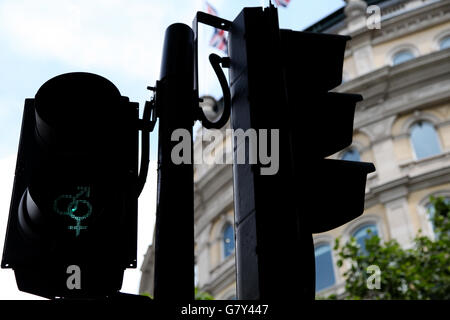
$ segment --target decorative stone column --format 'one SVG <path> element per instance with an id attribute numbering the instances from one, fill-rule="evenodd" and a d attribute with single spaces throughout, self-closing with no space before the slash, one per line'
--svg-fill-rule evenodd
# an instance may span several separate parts
<path id="1" fill-rule="evenodd" d="M 395 188 L 387 190 L 380 194 L 380 200 L 384 205 L 386 209 L 387 226 L 391 238 L 396 239 L 403 248 L 407 248 L 411 247 L 414 234 L 411 218 L 411 214 L 409 211 L 407 195 L 408 195 L 408 189 L 403 184 Z"/>
<path id="2" fill-rule="evenodd" d="M 346 34 L 351 35 L 356 32 L 358 33 L 358 37 L 354 37 L 351 43 L 351 50 L 353 54 L 357 76 L 362 75 L 374 70 L 374 66 L 373 59 L 370 32 L 361 32 L 361 30 L 366 31 L 367 27 L 367 5 L 365 1 L 359 0 L 346 0 L 347 4 L 344 10 L 346 17 L 345 21 L 347 26 Z"/>
<path id="3" fill-rule="evenodd" d="M 377 184 L 380 185 L 396 179 L 400 178 L 401 174 L 399 166 L 395 154 L 393 139 L 391 133 L 392 124 L 395 120 L 396 116 L 391 116 L 359 129 L 367 134 L 371 140 L 377 177 Z"/>
<path id="4" fill-rule="evenodd" d="M 344 10 L 346 16 L 346 20 L 347 26 L 349 33 L 351 33 L 361 28 L 366 27 L 366 13 L 367 5 L 365 1 L 359 0 L 346 0 L 347 5 Z"/>

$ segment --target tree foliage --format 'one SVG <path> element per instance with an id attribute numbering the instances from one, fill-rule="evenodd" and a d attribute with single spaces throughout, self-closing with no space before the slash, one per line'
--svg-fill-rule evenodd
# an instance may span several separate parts
<path id="1" fill-rule="evenodd" d="M 198 290 L 197 286 L 195 289 L 195 300 L 214 300 L 213 295 L 212 297 L 209 293 Z"/>
<path id="2" fill-rule="evenodd" d="M 195 288 L 195 300 L 214 300 L 213 295 L 212 297 L 209 293 L 201 291 L 196 287 Z M 146 296 L 152 299 L 153 299 L 152 295 L 150 294 L 151 293 L 145 292 L 140 294 L 143 296 Z"/>
<path id="3" fill-rule="evenodd" d="M 434 240 L 419 232 L 414 239 L 412 248 L 403 249 L 395 239 L 383 243 L 376 234 L 366 239 L 364 253 L 357 243 L 355 237 L 345 244 L 341 245 L 341 238 L 336 239 L 334 250 L 336 250 L 339 258 L 337 262 L 338 267 L 344 268 L 346 299 L 439 299 L 450 300 L 450 202 L 443 199 L 444 198 L 431 198 L 430 200 L 434 209 L 429 212 L 431 220 L 434 226 Z M 372 265 L 378 266 L 381 272 L 379 289 L 368 289 L 367 281 L 371 274 L 367 272 L 367 268 Z M 330 296 L 331 300 L 336 296 Z"/>

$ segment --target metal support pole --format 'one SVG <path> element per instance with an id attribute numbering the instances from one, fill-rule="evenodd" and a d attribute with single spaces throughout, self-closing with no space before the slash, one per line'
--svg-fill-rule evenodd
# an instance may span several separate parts
<path id="1" fill-rule="evenodd" d="M 176 301 L 194 299 L 194 212 L 193 189 L 193 168 L 192 139 L 194 112 L 193 101 L 194 75 L 193 71 L 194 51 L 194 35 L 192 29 L 188 26 L 180 23 L 169 26 L 166 31 L 160 79 L 156 93 L 157 113 L 159 120 L 158 163 L 158 178 L 155 249 L 155 272 L 154 295 L 155 300 Z M 172 152 L 175 146 L 184 142 L 188 147 L 182 151 L 189 153 L 180 155 L 188 158 L 187 163 L 175 164 L 172 158 Z M 185 133 L 186 141 L 172 140 L 172 135 L 176 129 Z"/>

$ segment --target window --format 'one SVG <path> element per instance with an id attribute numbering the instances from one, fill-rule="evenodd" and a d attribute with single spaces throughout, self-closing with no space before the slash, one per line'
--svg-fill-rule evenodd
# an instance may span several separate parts
<path id="1" fill-rule="evenodd" d="M 445 49 L 450 48 L 450 35 L 445 37 L 439 42 L 439 44 L 440 50 L 444 50 Z"/>
<path id="2" fill-rule="evenodd" d="M 348 74 L 349 73 L 343 72 L 342 77 L 342 79 L 341 84 L 346 82 L 350 80 L 350 78 Z"/>
<path id="3" fill-rule="evenodd" d="M 195 287 L 198 287 L 198 266 L 196 263 L 194 266 L 194 283 Z"/>
<path id="4" fill-rule="evenodd" d="M 428 122 L 424 122 L 420 121 L 422 122 L 418 122 L 411 127 L 411 140 L 416 157 L 417 160 L 427 157 L 435 155 L 440 153 L 440 149 L 438 137 L 436 132 L 432 124 Z"/>
<path id="5" fill-rule="evenodd" d="M 366 225 L 360 228 L 355 232 L 353 233 L 353 237 L 355 238 L 358 245 L 360 246 L 362 254 L 366 254 L 367 252 L 365 246 L 365 240 L 370 238 L 373 236 L 378 235 L 377 227 L 373 224 L 369 224 L 371 225 Z M 370 234 L 369 232 L 370 229 Z"/>
<path id="6" fill-rule="evenodd" d="M 432 221 L 433 216 L 434 218 L 435 213 L 435 209 L 431 202 L 430 203 L 426 205 L 426 210 L 428 214 L 428 216 L 427 216 L 432 227 L 433 232 L 435 232 L 435 227 Z"/>
<path id="7" fill-rule="evenodd" d="M 341 158 L 342 160 L 355 161 L 360 161 L 360 155 L 358 151 L 356 149 L 352 148 L 344 153 Z"/>
<path id="8" fill-rule="evenodd" d="M 224 258 L 225 258 L 232 254 L 234 250 L 235 245 L 234 242 L 234 231 L 233 226 L 229 223 L 227 223 L 224 229 L 223 234 L 223 250 Z"/>
<path id="9" fill-rule="evenodd" d="M 435 226 L 432 221 L 433 216 L 434 218 L 435 213 L 435 209 L 432 203 L 428 203 L 426 206 L 426 209 L 428 213 L 428 218 L 432 227 L 433 233 L 435 233 Z M 450 197 L 445 197 L 444 200 L 445 203 L 448 204 L 450 203 Z"/>
<path id="10" fill-rule="evenodd" d="M 412 59 L 414 58 L 414 54 L 409 50 L 401 50 L 394 55 L 392 60 L 393 64 L 393 65 L 397 65 Z"/>
<path id="11" fill-rule="evenodd" d="M 315 262 L 316 292 L 331 286 L 335 284 L 335 279 L 333 263 L 331 252 L 331 247 L 327 244 L 322 244 L 315 248 Z"/>

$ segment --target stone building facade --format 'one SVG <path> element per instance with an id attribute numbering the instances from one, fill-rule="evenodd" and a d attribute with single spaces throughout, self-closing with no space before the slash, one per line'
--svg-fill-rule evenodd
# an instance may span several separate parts
<path id="1" fill-rule="evenodd" d="M 318 295 L 341 294 L 344 289 L 343 270 L 335 266 L 337 258 L 332 250 L 335 239 L 340 236 L 344 242 L 353 235 L 362 244 L 368 228 L 377 233 L 384 242 L 394 238 L 404 247 L 411 246 L 413 237 L 420 231 L 433 238 L 433 228 L 426 213 L 430 195 L 450 197 L 450 0 L 347 0 L 344 6 L 304 31 L 351 35 L 352 39 L 347 45 L 344 64 L 343 82 L 335 91 L 363 94 L 364 100 L 357 105 L 354 122 L 353 142 L 350 147 L 330 157 L 356 161 L 373 162 L 377 170 L 368 176 L 364 214 L 350 223 L 325 233 L 313 235 L 316 250 L 317 290 Z M 231 136 L 221 141 L 210 138 L 208 131 L 202 129 L 203 139 L 195 139 L 194 154 L 200 154 L 212 164 L 195 165 L 195 221 L 197 286 L 202 290 L 209 292 L 217 299 L 234 299 L 236 295 L 234 252 L 230 247 L 234 245 L 233 224 L 233 177 L 231 165 L 213 164 L 212 159 L 225 148 L 227 155 L 231 153 Z M 142 270 L 148 274 L 151 259 L 146 258 Z M 221 106 L 210 99 L 208 103 L 214 107 Z M 316 122 L 320 128 L 320 119 L 309 119 Z M 376 12 L 382 15 L 377 21 Z"/>

